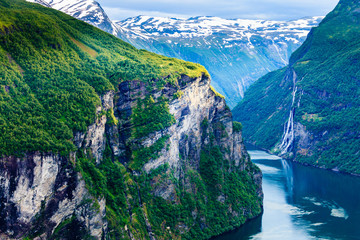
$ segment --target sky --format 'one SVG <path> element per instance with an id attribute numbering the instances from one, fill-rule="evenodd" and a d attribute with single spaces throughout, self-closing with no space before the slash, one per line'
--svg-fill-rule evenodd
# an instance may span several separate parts
<path id="1" fill-rule="evenodd" d="M 339 0 L 97 0 L 107 13 L 112 20 L 120 20 L 135 16 L 142 15 L 165 17 L 176 17 L 187 18 L 197 16 L 215 16 L 230 19 L 236 18 L 255 19 L 278 20 L 290 20 L 312 16 L 321 16 L 325 15 L 333 9 Z"/>

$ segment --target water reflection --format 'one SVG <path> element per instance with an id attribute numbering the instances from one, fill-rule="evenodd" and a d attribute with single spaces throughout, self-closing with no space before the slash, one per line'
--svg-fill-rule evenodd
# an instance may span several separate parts
<path id="1" fill-rule="evenodd" d="M 216 240 L 226 240 L 259 239 L 263 240 L 272 239 L 292 239 L 296 240 L 309 239 L 343 239 L 345 240 L 360 239 L 360 178 L 305 166 L 284 160 L 261 151 L 249 151 L 253 161 L 259 166 L 263 173 L 264 207 L 264 212 L 262 216 L 249 222 L 239 229 L 216 238 Z"/>

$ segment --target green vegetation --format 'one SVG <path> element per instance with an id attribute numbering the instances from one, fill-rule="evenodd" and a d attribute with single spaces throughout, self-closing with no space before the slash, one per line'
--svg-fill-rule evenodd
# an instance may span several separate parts
<path id="1" fill-rule="evenodd" d="M 126 43 L 83 22 L 78 21 L 73 18 L 58 11 L 20 0 L 1 0 L 0 5 L 0 128 L 2 133 L 0 137 L 0 155 L 20 155 L 25 152 L 35 151 L 48 152 L 58 152 L 64 155 L 75 150 L 71 140 L 74 131 L 84 131 L 95 119 L 95 109 L 100 103 L 98 95 L 110 90 L 114 90 L 116 85 L 125 80 L 138 80 L 150 82 L 156 79 L 162 79 L 163 84 L 169 81 L 174 81 L 183 74 L 195 77 L 207 72 L 202 66 L 158 55 L 142 50 L 138 50 Z"/>
<path id="2" fill-rule="evenodd" d="M 142 168 L 144 164 L 148 162 L 149 160 L 158 158 L 161 151 L 164 148 L 165 144 L 169 138 L 168 134 L 167 136 L 163 136 L 157 140 L 154 144 L 149 147 L 139 147 L 139 149 L 133 149 L 133 161 L 131 162 L 129 167 L 135 170 L 139 170 Z"/>
<path id="3" fill-rule="evenodd" d="M 137 107 L 133 109 L 132 118 L 132 122 L 134 131 L 133 136 L 135 138 L 140 138 L 148 136 L 151 133 L 158 131 L 163 130 L 168 127 L 169 127 L 175 123 L 175 118 L 169 112 L 167 101 L 163 97 L 156 102 L 151 96 L 147 96 L 144 100 L 139 99 L 138 102 Z"/>
<path id="4" fill-rule="evenodd" d="M 180 90 L 178 91 L 174 94 L 174 99 L 181 99 L 181 98 L 184 93 Z"/>
<path id="5" fill-rule="evenodd" d="M 167 163 L 148 173 L 142 169 L 145 163 L 159 156 L 164 149 L 169 150 L 169 136 L 163 131 L 176 123 L 175 118 L 169 111 L 169 99 L 164 96 L 154 97 L 153 92 L 170 85 L 178 89 L 178 79 L 184 74 L 193 78 L 209 73 L 200 65 L 161 56 L 142 50 L 138 50 L 122 41 L 87 24 L 54 10 L 20 0 L 0 0 L 0 156 L 19 156 L 33 151 L 59 153 L 69 158 L 70 152 L 76 153 L 76 157 L 69 167 L 80 173 L 90 194 L 78 207 L 88 207 L 91 211 L 100 212 L 100 199 L 106 199 L 106 219 L 108 223 L 108 239 L 129 239 L 128 230 L 137 239 L 149 239 L 148 224 L 159 239 L 204 239 L 238 226 L 246 220 L 259 214 L 261 210 L 261 200 L 256 193 L 256 186 L 251 174 L 257 170 L 252 167 L 243 171 L 234 166 L 231 160 L 225 159 L 223 153 L 228 151 L 217 144 L 216 138 L 228 138 L 223 124 L 219 122 L 213 124 L 205 119 L 200 126 L 212 141 L 201 150 L 200 166 L 193 166 L 189 163 L 195 160 L 183 158 L 182 180 Z M 116 91 L 123 81 L 144 84 L 146 94 L 138 93 L 136 103 L 128 117 L 130 127 L 125 130 L 126 160 L 115 157 L 110 146 L 110 136 L 106 135 L 106 147 L 100 162 L 96 162 L 89 149 L 76 149 L 72 141 L 75 132 L 83 132 L 98 118 L 107 115 L 106 129 L 119 128 L 125 120 L 112 109 L 95 114 L 100 102 L 99 95 L 111 90 Z M 58 225 L 50 239 L 76 238 L 90 239 L 86 226 L 73 215 Z M 49 204 L 44 200 L 41 208 L 27 237 L 33 238 L 41 235 L 52 228 L 46 224 L 49 216 L 45 211 Z M 146 137 L 156 137 L 154 132 L 162 134 L 152 145 L 145 147 L 142 142 Z M 159 193 L 173 186 L 170 199 L 166 201 Z M 241 130 L 241 124 L 234 123 L 236 132 Z M 179 99 L 183 93 L 179 91 L 172 96 Z"/>
<path id="6" fill-rule="evenodd" d="M 114 115 L 114 111 L 112 108 L 110 109 L 106 112 L 107 120 L 107 124 L 111 126 L 119 124 L 118 123 L 118 121 Z"/>
<path id="7" fill-rule="evenodd" d="M 215 93 L 215 95 L 221 98 L 225 99 L 225 97 L 221 94 L 216 91 L 211 85 L 210 88 L 213 93 Z"/>
<path id="8" fill-rule="evenodd" d="M 97 165 L 91 155 L 87 155 L 80 151 L 78 153 L 76 167 L 81 174 L 91 195 L 97 198 L 100 197 L 105 197 L 106 201 L 106 209 L 107 213 L 106 216 L 109 224 L 109 228 L 113 230 L 110 235 L 114 239 L 118 239 L 122 234 L 124 227 L 129 221 L 129 216 L 127 210 L 125 191 L 125 184 L 124 174 L 126 170 L 124 166 L 118 162 L 112 162 L 112 153 L 109 146 L 107 144 L 101 164 Z M 98 208 L 97 200 L 90 200 L 93 204 L 94 209 Z"/>
<path id="9" fill-rule="evenodd" d="M 172 172 L 167 165 L 163 165 L 149 174 L 138 177 L 136 181 L 139 182 L 142 199 L 146 206 L 146 210 L 154 233 L 162 239 L 178 239 L 180 235 L 182 239 L 206 239 L 237 227 L 244 223 L 247 219 L 258 215 L 261 211 L 261 200 L 256 194 L 256 188 L 249 172 L 255 172 L 260 170 L 254 168 L 241 171 L 224 159 L 222 151 L 220 147 L 216 145 L 215 138 L 212 143 L 204 147 L 201 152 L 199 172 L 191 168 L 186 170 L 185 175 L 185 179 L 189 179 L 190 186 L 186 186 L 172 177 Z M 162 197 L 156 197 L 152 194 L 157 188 L 162 186 L 162 182 L 165 182 L 167 186 L 174 183 L 175 189 L 175 202 L 163 199 Z M 211 125 L 205 118 L 201 127 L 204 129 L 204 138 L 208 136 L 214 136 Z M 241 212 L 246 209 L 246 213 Z M 183 159 L 187 161 L 191 159 Z M 206 130 L 209 129 L 208 134 Z"/>
<path id="10" fill-rule="evenodd" d="M 293 88 L 292 71 L 296 72 L 297 78 L 296 84 L 298 88 L 295 101 L 301 104 L 295 106 L 295 121 L 303 125 L 311 134 L 311 145 L 300 148 L 295 147 L 295 159 L 301 162 L 332 169 L 336 168 L 341 171 L 360 174 L 359 150 L 358 152 L 360 127 L 359 123 L 360 103 L 360 68 L 358 63 L 360 58 L 360 27 L 357 23 L 360 19 L 358 12 L 358 1 L 348 0 L 342 0 L 335 9 L 322 22 L 317 28 L 313 29 L 304 43 L 291 57 L 289 67 L 269 74 L 260 79 L 246 92 L 244 100 L 234 109 L 234 117 L 245 125 L 244 134 L 247 140 L 267 149 L 273 148 L 282 136 L 284 124 L 288 119 L 292 98 L 291 93 Z"/>
<path id="11" fill-rule="evenodd" d="M 243 127 L 241 123 L 239 122 L 233 121 L 233 131 L 237 133 L 242 131 Z"/>
<path id="12" fill-rule="evenodd" d="M 72 239 L 93 240 L 96 238 L 92 237 L 91 237 L 87 231 L 86 227 L 84 226 L 77 220 L 75 215 L 73 215 L 73 216 L 67 219 L 66 219 L 57 226 L 49 240 Z"/>

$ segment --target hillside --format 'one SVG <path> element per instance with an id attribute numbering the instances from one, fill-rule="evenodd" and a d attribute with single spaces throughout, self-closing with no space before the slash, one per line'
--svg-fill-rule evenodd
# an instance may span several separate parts
<path id="1" fill-rule="evenodd" d="M 210 76 L 202 65 L 157 55 L 134 47 L 105 32 L 56 10 L 20 0 L 0 0 L 0 156 L 0 239 L 7 239 L 150 239 L 206 239 L 239 226 L 262 211 L 261 171 L 251 162 L 243 144 L 240 124 L 232 121 L 232 115 L 223 98 L 210 87 Z"/>
<path id="2" fill-rule="evenodd" d="M 257 81 L 245 95 L 244 100 L 233 110 L 235 119 L 242 122 L 244 126 L 244 134 L 247 141 L 305 164 L 351 173 L 360 174 L 359 150 L 360 142 L 359 138 L 360 130 L 359 118 L 360 102 L 360 68 L 358 64 L 360 44 L 359 38 L 360 32 L 359 0 L 341 0 L 335 9 L 320 23 L 319 27 L 313 29 L 304 43 L 290 58 L 290 65 L 285 68 L 268 74 Z"/>

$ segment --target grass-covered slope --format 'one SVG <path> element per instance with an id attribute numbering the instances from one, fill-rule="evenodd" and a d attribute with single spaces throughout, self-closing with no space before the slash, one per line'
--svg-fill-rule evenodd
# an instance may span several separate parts
<path id="1" fill-rule="evenodd" d="M 298 161 L 321 167 L 330 168 L 352 173 L 360 174 L 360 119 L 360 64 L 360 2 L 356 0 L 341 0 L 337 7 L 326 17 L 318 27 L 313 29 L 304 43 L 292 56 L 288 67 L 271 73 L 265 76 L 253 85 L 245 95 L 244 99 L 234 110 L 234 118 L 244 124 L 244 134 L 248 141 L 268 149 L 275 149 L 280 142 L 284 132 L 285 123 L 288 121 L 290 110 L 294 110 L 294 128 L 295 138 L 292 144 L 292 155 Z M 297 87 L 293 107 L 292 104 L 292 92 Z"/>
<path id="2" fill-rule="evenodd" d="M 145 81 L 171 76 L 163 82 L 175 81 L 179 75 L 186 74 L 193 77 L 198 76 L 207 71 L 199 65 L 164 57 L 145 51 L 138 50 L 126 43 L 102 31 L 58 11 L 32 4 L 19 0 L 0 0 L 0 7 L 0 155 L 18 155 L 24 152 L 34 151 L 67 153 L 74 147 L 71 141 L 73 131 L 85 131 L 86 127 L 95 120 L 95 107 L 101 103 L 97 95 L 114 88 L 120 81 L 137 79 Z"/>

